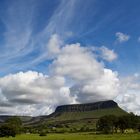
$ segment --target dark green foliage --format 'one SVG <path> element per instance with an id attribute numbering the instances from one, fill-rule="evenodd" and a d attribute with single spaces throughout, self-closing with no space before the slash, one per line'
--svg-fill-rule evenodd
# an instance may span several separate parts
<path id="1" fill-rule="evenodd" d="M 39 136 L 45 136 L 48 135 L 44 132 L 40 132 Z"/>
<path id="2" fill-rule="evenodd" d="M 22 126 L 21 128 L 22 124 L 22 123 L 19 117 L 12 117 L 8 119 L 7 119 L 4 124 L 0 127 L 0 137 L 9 137 L 10 136 L 14 137 L 17 135 L 15 134 L 19 134 L 21 132 Z"/>
<path id="3" fill-rule="evenodd" d="M 130 118 L 129 116 L 130 120 L 130 123 L 131 121 L 130 126 L 132 129 L 138 129 L 139 125 L 140 125 L 140 121 L 139 116 L 134 115 L 133 113 L 130 113 Z"/>
<path id="4" fill-rule="evenodd" d="M 117 117 L 112 115 L 107 115 L 109 116 L 104 116 L 99 119 L 97 123 L 97 131 L 101 131 L 106 134 L 113 133 L 114 133 L 115 127 L 116 129 Z"/>
<path id="5" fill-rule="evenodd" d="M 13 127 L 6 124 L 5 124 L 1 126 L 0 129 L 0 137 L 9 137 L 10 136 L 15 137 L 16 136 L 16 132 L 14 128 Z"/>
<path id="6" fill-rule="evenodd" d="M 121 132 L 121 133 L 125 133 L 123 132 L 127 129 L 139 130 L 139 126 L 140 122 L 139 117 L 131 113 L 127 115 L 125 115 L 118 117 L 111 115 L 101 117 L 97 122 L 96 127 L 97 127 L 97 131 L 101 131 L 100 132 L 108 134 L 111 133 L 117 132 L 118 128 Z"/>
<path id="7" fill-rule="evenodd" d="M 21 133 L 22 127 L 22 122 L 20 118 L 15 116 L 16 117 L 12 117 L 6 120 L 5 123 L 6 124 L 12 127 L 12 129 L 13 127 L 16 133 L 17 134 Z"/>
<path id="8" fill-rule="evenodd" d="M 120 116 L 118 119 L 118 126 L 122 133 L 124 133 L 124 130 L 127 129 L 132 128 L 130 129 L 137 130 L 138 129 L 139 123 L 140 122 L 138 116 L 137 116 L 132 113 L 128 114 L 130 115 Z"/>
<path id="9" fill-rule="evenodd" d="M 80 132 L 89 132 L 90 130 L 90 128 L 89 127 L 84 125 L 84 126 L 81 127 L 79 131 Z"/>
<path id="10" fill-rule="evenodd" d="M 118 126 L 119 130 L 120 129 L 123 134 L 124 132 L 124 130 L 131 127 L 128 126 L 130 126 L 129 117 L 127 116 L 122 116 L 118 118 L 118 124 L 117 122 Z"/>
<path id="11" fill-rule="evenodd" d="M 46 136 L 47 134 L 47 130 L 45 129 L 41 129 L 39 132 L 39 136 Z"/>
<path id="12" fill-rule="evenodd" d="M 6 120 L 6 121 L 4 122 L 9 124 L 21 126 L 22 124 L 22 122 L 20 118 L 16 116 L 15 116 L 13 117 L 12 117 Z"/>

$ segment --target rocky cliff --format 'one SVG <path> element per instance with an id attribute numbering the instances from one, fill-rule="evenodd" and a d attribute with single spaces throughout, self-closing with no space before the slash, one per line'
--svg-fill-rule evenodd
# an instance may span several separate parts
<path id="1" fill-rule="evenodd" d="M 92 103 L 81 104 L 67 105 L 58 106 L 55 111 L 55 113 L 62 112 L 78 112 L 91 111 L 101 109 L 113 108 L 118 107 L 118 104 L 112 100 L 107 100 L 109 101 L 103 101 Z"/>

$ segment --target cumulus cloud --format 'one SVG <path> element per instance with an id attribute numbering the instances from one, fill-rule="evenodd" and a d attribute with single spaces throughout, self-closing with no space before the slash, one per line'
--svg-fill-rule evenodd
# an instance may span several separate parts
<path id="1" fill-rule="evenodd" d="M 115 34 L 117 38 L 116 41 L 120 43 L 122 43 L 128 41 L 130 38 L 130 36 L 121 32 L 118 32 Z"/>
<path id="2" fill-rule="evenodd" d="M 117 96 L 119 87 L 119 80 L 117 77 L 117 73 L 112 71 L 112 70 L 104 68 L 104 65 L 96 60 L 96 57 L 88 50 L 84 47 L 81 47 L 80 44 L 70 44 L 72 45 L 67 45 L 63 48 L 62 48 L 61 52 L 58 57 L 53 63 L 51 69 L 53 69 L 53 74 L 56 75 L 60 75 L 68 78 L 69 79 L 74 81 L 74 83 L 71 87 L 70 90 L 72 95 L 76 96 L 76 100 L 79 102 L 89 102 L 102 100 L 111 99 L 115 98 Z"/>
<path id="3" fill-rule="evenodd" d="M 72 94 L 76 94 L 77 96 L 77 100 L 80 102 L 91 102 L 95 101 L 108 100 L 113 99 L 118 95 L 119 85 L 119 79 L 117 77 L 117 73 L 115 73 L 108 69 L 104 69 L 104 73 L 102 74 L 100 78 L 93 79 L 90 81 L 85 82 L 84 84 L 78 83 L 77 84 L 79 85 L 74 85 L 71 89 Z"/>
<path id="4" fill-rule="evenodd" d="M 53 55 L 53 56 L 59 53 L 60 51 L 60 46 L 62 45 L 62 41 L 61 40 L 57 34 L 53 34 L 50 38 L 50 39 L 47 45 L 47 51 L 50 57 Z"/>
<path id="5" fill-rule="evenodd" d="M 71 78 L 77 81 L 83 81 L 88 79 L 89 80 L 97 77 L 103 73 L 102 64 L 96 61 L 93 54 L 89 52 L 86 48 L 82 47 L 81 47 L 79 43 L 75 44 L 67 45 L 61 49 L 61 53 L 59 54 L 57 58 L 53 63 L 51 67 L 52 71 L 53 69 L 53 74 L 58 75 L 66 76 Z"/>
<path id="6" fill-rule="evenodd" d="M 135 113 L 140 114 L 139 110 L 140 104 L 139 105 L 140 95 L 140 75 L 138 74 L 131 76 L 123 78 L 118 78 L 118 73 L 106 68 L 104 63 L 98 61 L 96 53 L 84 46 L 82 46 L 78 43 L 74 44 L 68 44 L 63 46 L 61 41 L 58 35 L 52 35 L 48 44 L 48 52 L 53 55 L 52 62 L 49 67 L 49 75 L 45 75 L 45 74 L 34 71 L 20 72 L 14 74 L 10 74 L 0 78 L 0 113 L 3 114 L 29 115 L 41 115 L 48 114 L 54 111 L 56 106 L 64 104 L 81 103 L 112 99 L 116 99 L 116 100 L 122 108 L 128 111 L 132 111 Z M 107 48 L 103 46 L 99 48 L 102 58 L 108 61 L 112 61 L 117 58 L 117 56 L 114 51 Z"/>
<path id="7" fill-rule="evenodd" d="M 19 114 L 23 112 L 24 112 L 23 108 L 25 107 L 31 106 L 28 108 L 28 112 L 30 115 L 35 113 L 36 115 L 38 114 L 37 107 L 46 108 L 43 112 L 49 114 L 49 111 L 54 110 L 54 108 L 58 105 L 62 103 L 66 104 L 67 103 L 73 103 L 73 99 L 74 98 L 70 97 L 69 91 L 65 85 L 65 79 L 62 77 L 57 76 L 51 77 L 42 74 L 34 71 L 29 71 L 27 72 L 20 72 L 16 74 L 11 74 L 4 77 L 0 79 L 1 96 L 3 96 L 3 102 L 6 103 L 13 104 L 11 105 L 16 106 L 16 108 L 7 106 L 3 106 L 6 108 L 12 109 L 13 108 L 9 113 L 15 113 L 15 109 L 16 109 L 20 107 L 23 109 L 17 110 L 20 112 L 18 112 Z M 45 112 L 46 110 L 47 109 L 48 112 Z"/>
<path id="8" fill-rule="evenodd" d="M 117 59 L 118 56 L 117 55 L 114 51 L 115 50 L 111 50 L 104 46 L 103 45 L 100 49 L 101 53 L 101 57 L 105 60 L 111 62 L 116 59 Z"/>
<path id="9" fill-rule="evenodd" d="M 117 98 L 117 100 L 119 104 L 121 107 L 129 112 L 133 112 L 137 114 L 140 114 L 139 107 L 140 109 L 140 102 L 139 104 L 140 96 L 140 75 L 138 74 L 134 74 L 134 75 L 122 78 L 121 77 L 120 83 L 121 81 L 121 93 Z"/>
<path id="10" fill-rule="evenodd" d="M 0 91 L 1 100 L 4 106 L 0 106 L 1 110 L 6 113 L 13 114 L 20 114 L 29 115 L 33 115 L 48 114 L 54 111 L 55 107 L 59 105 L 65 104 L 78 103 L 90 102 L 109 99 L 114 99 L 118 95 L 119 85 L 119 81 L 117 73 L 109 69 L 105 68 L 104 64 L 97 61 L 96 57 L 90 50 L 85 47 L 82 47 L 79 43 L 75 44 L 66 45 L 60 48 L 58 44 L 58 38 L 55 34 L 51 39 L 49 43 L 50 46 L 57 46 L 57 48 L 52 48 L 51 53 L 56 54 L 52 61 L 50 65 L 49 70 L 50 75 L 46 75 L 33 71 L 21 72 L 14 74 L 10 74 L 6 76 L 0 78 Z"/>

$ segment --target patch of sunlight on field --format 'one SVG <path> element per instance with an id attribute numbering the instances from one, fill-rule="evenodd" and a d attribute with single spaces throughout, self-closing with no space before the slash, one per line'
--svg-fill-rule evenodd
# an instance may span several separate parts
<path id="1" fill-rule="evenodd" d="M 49 134 L 46 136 L 41 137 L 37 135 L 19 135 L 14 138 L 10 137 L 11 138 L 0 138 L 0 140 L 140 140 L 140 134 L 122 134 L 106 135 L 98 135 L 87 133 L 73 133 L 71 134 Z"/>

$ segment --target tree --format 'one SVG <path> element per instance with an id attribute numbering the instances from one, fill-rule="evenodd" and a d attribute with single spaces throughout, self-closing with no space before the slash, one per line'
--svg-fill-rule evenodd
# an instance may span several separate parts
<path id="1" fill-rule="evenodd" d="M 130 113 L 129 115 L 130 127 L 131 128 L 135 130 L 137 130 L 139 126 L 140 121 L 138 116 L 133 114 L 134 113 Z"/>
<path id="2" fill-rule="evenodd" d="M 121 133 L 124 133 L 125 129 L 127 129 L 129 126 L 129 122 L 130 124 L 128 117 L 126 116 L 120 116 L 118 119 L 118 126 L 121 131 Z"/>
<path id="3" fill-rule="evenodd" d="M 122 133 L 124 133 L 125 129 L 130 129 L 130 128 L 134 130 L 137 130 L 139 125 L 139 120 L 138 116 L 137 116 L 132 113 L 130 113 L 130 114 L 122 116 L 121 115 L 118 119 L 118 126 Z"/>
<path id="4" fill-rule="evenodd" d="M 120 129 L 121 133 L 125 133 L 123 132 L 127 129 L 140 130 L 140 117 L 135 115 L 132 113 L 129 114 L 117 117 L 113 115 L 104 116 L 99 119 L 97 123 L 97 129 L 98 131 L 102 131 L 104 133 L 112 133 L 117 132 L 118 129 Z"/>
<path id="5" fill-rule="evenodd" d="M 5 124 L 1 126 L 0 129 L 0 137 L 9 137 L 10 136 L 15 137 L 16 136 L 16 132 L 14 128 L 13 127 L 6 124 Z"/>
<path id="6" fill-rule="evenodd" d="M 20 118 L 16 116 L 15 116 L 13 117 L 12 117 L 6 120 L 5 123 L 9 125 L 10 126 L 12 126 L 15 130 L 16 134 L 17 134 L 21 133 L 22 126 L 22 122 Z"/>
<path id="7" fill-rule="evenodd" d="M 116 125 L 116 119 L 117 121 L 116 116 L 110 115 L 106 116 L 104 116 L 99 119 L 96 125 L 98 131 L 101 131 L 106 134 L 113 133 L 114 133 L 114 132 Z"/>
<path id="8" fill-rule="evenodd" d="M 44 130 L 43 130 L 39 132 L 39 136 L 47 136 L 47 132 Z"/>

